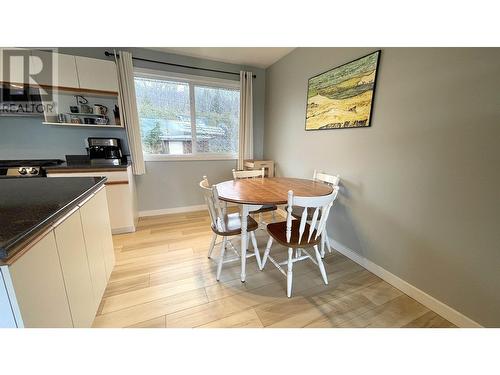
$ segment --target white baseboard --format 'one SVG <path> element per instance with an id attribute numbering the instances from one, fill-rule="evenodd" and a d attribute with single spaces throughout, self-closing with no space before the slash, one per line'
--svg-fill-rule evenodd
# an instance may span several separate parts
<path id="1" fill-rule="evenodd" d="M 198 205 L 178 207 L 161 209 L 139 211 L 139 217 L 143 217 L 163 215 L 170 214 L 190 212 L 197 211 L 206 210 L 207 206 L 204 204 L 200 205 Z"/>
<path id="2" fill-rule="evenodd" d="M 421 290 L 381 267 L 340 243 L 329 237 L 330 243 L 335 250 L 352 260 L 390 284 L 404 293 L 459 327 L 468 328 L 481 328 L 482 326 L 478 323 Z"/>
<path id="3" fill-rule="evenodd" d="M 139 211 L 139 217 L 157 216 L 161 215 L 181 213 L 199 211 L 208 210 L 206 203 L 201 205 L 196 205 L 179 207 L 160 209 Z M 227 205 L 229 207 L 239 206 L 237 204 L 228 202 Z"/>

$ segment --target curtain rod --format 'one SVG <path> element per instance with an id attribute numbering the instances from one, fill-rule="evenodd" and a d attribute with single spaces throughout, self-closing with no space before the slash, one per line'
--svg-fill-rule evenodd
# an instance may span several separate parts
<path id="1" fill-rule="evenodd" d="M 132 57 L 132 59 L 140 61 L 155 63 L 167 65 L 184 68 L 207 71 L 213 72 L 220 73 L 235 75 L 239 76 L 241 74 L 235 72 L 225 71 L 213 69 L 197 67 L 186 65 L 179 64 L 160 61 L 147 59 L 136 57 Z M 116 54 L 106 51 L 103 53 L 107 56 L 113 56 Z M 253 78 L 256 78 L 256 75 L 254 73 Z M 116 56 L 119 57 L 118 53 Z"/>

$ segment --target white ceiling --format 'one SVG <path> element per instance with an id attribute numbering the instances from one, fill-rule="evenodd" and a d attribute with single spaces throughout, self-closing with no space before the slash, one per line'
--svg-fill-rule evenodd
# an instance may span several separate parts
<path id="1" fill-rule="evenodd" d="M 284 56 L 291 52 L 295 48 L 283 47 L 156 47 L 150 49 L 187 56 L 200 58 L 241 65 L 255 66 L 261 68 L 266 68 L 274 63 Z"/>

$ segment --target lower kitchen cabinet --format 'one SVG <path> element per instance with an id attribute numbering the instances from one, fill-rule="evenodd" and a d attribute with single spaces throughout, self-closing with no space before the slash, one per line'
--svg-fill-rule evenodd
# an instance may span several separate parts
<path id="1" fill-rule="evenodd" d="M 115 262 L 114 253 L 106 196 L 106 188 L 101 188 L 71 210 L 31 243 L 21 250 L 22 254 L 11 264 L 0 267 L 0 327 L 75 327 L 86 328 L 91 327 Z"/>
<path id="2" fill-rule="evenodd" d="M 82 224 L 79 213 L 77 209 L 55 226 L 54 231 L 62 271 L 74 327 L 90 327 L 93 321 L 96 310 L 95 299 L 88 260 L 85 240 L 82 228 Z"/>
<path id="3" fill-rule="evenodd" d="M 51 231 L 37 242 L 13 264 L 8 269 L 15 292 L 15 298 L 22 317 L 18 320 L 17 325 L 29 328 L 52 327 L 73 327 L 72 320 L 56 244 L 54 233 Z"/>
<path id="4" fill-rule="evenodd" d="M 108 217 L 111 227 L 112 233 L 115 234 L 134 232 L 138 221 L 138 215 L 136 194 L 134 178 L 132 172 L 131 165 L 124 169 L 116 169 L 111 170 L 101 169 L 92 170 L 87 172 L 83 171 L 68 171 L 64 168 L 55 168 L 47 170 L 47 177 L 98 177 L 103 176 L 107 178 L 106 185 L 106 190 L 108 213 Z"/>
<path id="5" fill-rule="evenodd" d="M 102 231 L 100 235 L 102 240 L 103 248 L 103 254 L 105 263 L 106 275 L 106 281 L 108 281 L 115 264 L 115 259 L 114 246 L 113 244 L 110 220 L 110 216 L 107 209 L 108 205 L 107 194 L 108 186 L 98 192 L 95 197 L 96 205 L 95 215 L 101 226 Z"/>
<path id="6" fill-rule="evenodd" d="M 88 261 L 94 296 L 94 308 L 97 309 L 106 286 L 107 280 L 107 275 L 104 257 L 104 250 L 101 235 L 102 229 L 101 224 L 94 216 L 96 202 L 94 198 L 80 207 L 80 214 L 82 226 L 83 229 Z"/>
<path id="7" fill-rule="evenodd" d="M 110 215 L 111 226 L 114 234 L 134 232 L 137 220 L 136 216 L 134 216 L 134 194 L 131 190 L 130 183 L 120 183 L 110 184 L 106 186 L 108 193 L 107 198 L 110 209 Z"/>
<path id="8" fill-rule="evenodd" d="M 90 199 L 80 206 L 80 214 L 86 247 L 90 273 L 94 294 L 95 310 L 99 305 L 115 262 L 114 255 L 114 251 L 109 222 L 109 216 L 106 209 L 107 205 L 105 188 L 98 192 Z"/>

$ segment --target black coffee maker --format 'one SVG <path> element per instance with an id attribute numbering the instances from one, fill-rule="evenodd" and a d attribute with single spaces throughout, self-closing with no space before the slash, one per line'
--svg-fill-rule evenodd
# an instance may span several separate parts
<path id="1" fill-rule="evenodd" d="M 91 164 L 102 165 L 121 165 L 123 156 L 121 148 L 120 139 L 114 138 L 102 138 L 90 137 L 87 139 L 89 147 L 87 149 L 89 158 Z"/>

